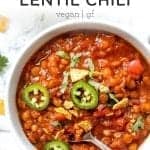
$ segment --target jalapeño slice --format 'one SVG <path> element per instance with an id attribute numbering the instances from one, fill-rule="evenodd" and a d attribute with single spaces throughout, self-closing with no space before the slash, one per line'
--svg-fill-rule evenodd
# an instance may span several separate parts
<path id="1" fill-rule="evenodd" d="M 89 84 L 84 81 L 81 80 L 81 81 L 76 82 L 73 86 L 71 90 L 71 94 L 72 100 L 76 107 L 78 107 L 78 108 L 87 110 L 96 108 L 98 104 L 98 94 L 95 88 Z"/>
<path id="2" fill-rule="evenodd" d="M 28 106 L 33 109 L 40 111 L 46 109 L 49 104 L 50 98 L 48 90 L 40 84 L 38 83 L 33 83 L 35 84 L 28 85 L 28 86 L 24 88 L 23 93 L 23 99 Z"/>
<path id="3" fill-rule="evenodd" d="M 44 146 L 44 150 L 70 150 L 69 145 L 66 143 L 62 141 L 58 140 L 54 140 L 52 141 L 51 141 L 45 144 L 47 145 Z"/>

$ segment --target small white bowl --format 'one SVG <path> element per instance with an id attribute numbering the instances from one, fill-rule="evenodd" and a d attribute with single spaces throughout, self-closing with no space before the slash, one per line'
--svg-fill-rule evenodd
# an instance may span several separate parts
<path id="1" fill-rule="evenodd" d="M 23 68 L 33 54 L 43 45 L 48 41 L 52 39 L 57 36 L 70 31 L 83 30 L 93 30 L 109 32 L 117 35 L 121 37 L 130 43 L 139 50 L 139 51 L 144 57 L 147 61 L 149 64 L 150 62 L 150 51 L 134 36 L 123 29 L 111 23 L 104 23 L 96 21 L 90 20 L 92 21 L 68 21 L 54 26 L 49 28 L 34 38 L 24 49 L 21 56 L 17 61 L 17 62 L 14 66 L 10 75 L 10 78 L 6 95 L 7 99 L 7 112 L 9 119 L 11 127 L 11 130 L 17 143 L 18 143 L 21 149 L 22 150 L 32 150 L 36 148 L 29 142 L 22 129 L 22 127 L 19 119 L 17 110 L 16 105 L 16 92 L 19 79 Z M 150 142 L 148 144 L 148 140 L 150 141 L 150 137 L 145 140 L 145 142 L 141 145 L 140 150 L 145 150 L 149 149 L 150 145 Z"/>

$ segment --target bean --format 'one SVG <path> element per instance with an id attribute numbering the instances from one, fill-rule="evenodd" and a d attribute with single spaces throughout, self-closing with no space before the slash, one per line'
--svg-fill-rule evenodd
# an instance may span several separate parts
<path id="1" fill-rule="evenodd" d="M 115 112 L 115 117 L 120 117 L 124 112 L 124 110 L 122 109 L 117 109 L 119 110 L 115 110 L 115 111 L 114 114 Z"/>
<path id="2" fill-rule="evenodd" d="M 104 93 L 101 93 L 99 97 L 100 101 L 102 104 L 106 104 L 108 100 L 108 95 Z"/>
<path id="3" fill-rule="evenodd" d="M 44 80 L 48 79 L 47 78 L 45 74 L 45 76 L 41 75 L 39 80 L 42 82 L 46 82 Z"/>
<path id="4" fill-rule="evenodd" d="M 132 90 L 136 88 L 136 82 L 134 80 L 130 79 L 131 80 L 127 81 L 126 85 L 128 89 Z"/>
<path id="5" fill-rule="evenodd" d="M 150 86 L 150 77 L 146 76 L 144 76 L 143 79 L 144 84 L 148 86 Z"/>
<path id="6" fill-rule="evenodd" d="M 49 81 L 45 79 L 44 81 L 44 78 L 41 82 L 44 87 L 48 87 L 49 85 Z"/>
<path id="7" fill-rule="evenodd" d="M 43 60 L 41 63 L 41 67 L 44 69 L 46 69 L 48 67 L 48 63 L 47 60 Z"/>
<path id="8" fill-rule="evenodd" d="M 65 49 L 67 52 L 71 51 L 72 47 L 73 49 L 72 45 L 73 45 L 72 41 L 69 41 L 69 43 L 66 43 L 65 48 Z"/>
<path id="9" fill-rule="evenodd" d="M 40 113 L 36 111 L 33 110 L 32 112 L 31 110 L 31 114 L 32 118 L 36 119 L 37 118 L 40 116 Z"/>
<path id="10" fill-rule="evenodd" d="M 124 143 L 129 144 L 132 142 L 133 138 L 131 134 L 126 133 L 123 135 L 123 139 Z"/>
<path id="11" fill-rule="evenodd" d="M 41 137 L 40 135 L 40 140 L 41 142 L 45 142 L 47 139 L 46 135 L 44 133 Z"/>
<path id="12" fill-rule="evenodd" d="M 26 110 L 26 111 L 22 113 L 21 117 L 23 121 L 26 121 L 31 118 L 31 115 L 29 110 Z"/>
<path id="13" fill-rule="evenodd" d="M 32 123 L 33 123 L 32 120 L 29 120 L 24 123 L 24 128 L 27 130 L 31 129 Z"/>
<path id="14" fill-rule="evenodd" d="M 27 133 L 27 135 L 30 141 L 34 144 L 36 143 L 36 137 L 32 132 L 28 132 L 30 133 Z"/>
<path id="15" fill-rule="evenodd" d="M 65 59 L 61 59 L 61 62 L 59 62 L 63 65 L 68 65 L 69 61 Z"/>
<path id="16" fill-rule="evenodd" d="M 58 98 L 54 97 L 52 100 L 53 104 L 57 107 L 63 106 L 62 105 L 62 100 Z"/>
<path id="17" fill-rule="evenodd" d="M 122 148 L 124 144 L 121 138 L 118 138 L 114 140 L 111 145 L 112 148 L 116 148 L 121 149 Z"/>
<path id="18" fill-rule="evenodd" d="M 89 150 L 95 150 L 97 149 L 93 146 L 89 146 Z M 85 148 L 85 150 L 86 150 L 86 149 Z"/>
<path id="19" fill-rule="evenodd" d="M 121 61 L 119 60 L 117 61 L 113 61 L 111 64 L 112 67 L 117 67 L 121 65 Z"/>
<path id="20" fill-rule="evenodd" d="M 103 142 L 108 145 L 109 144 L 111 143 L 111 138 L 109 137 L 104 137 L 100 140 Z"/>
<path id="21" fill-rule="evenodd" d="M 51 54 L 48 58 L 48 60 L 49 64 L 53 66 L 53 65 L 57 64 L 57 63 L 60 59 L 58 56 L 53 53 L 54 54 Z"/>
<path id="22" fill-rule="evenodd" d="M 132 111 L 135 113 L 139 113 L 140 111 L 140 106 L 136 105 L 133 105 Z"/>
<path id="23" fill-rule="evenodd" d="M 109 46 L 109 42 L 107 40 L 101 39 L 100 42 L 100 48 L 105 49 L 107 49 Z"/>
<path id="24" fill-rule="evenodd" d="M 139 95 L 138 91 L 132 91 L 131 93 L 130 91 L 130 96 L 131 98 L 135 98 L 135 99 L 139 97 Z"/>
<path id="25" fill-rule="evenodd" d="M 60 72 L 58 67 L 56 66 L 50 66 L 49 69 L 49 73 L 53 76 L 57 76 Z"/>
<path id="26" fill-rule="evenodd" d="M 115 132 L 113 136 L 116 138 L 120 138 L 123 134 L 123 132 Z"/>
<path id="27" fill-rule="evenodd" d="M 150 116 L 149 114 L 146 118 L 146 122 L 150 125 Z"/>
<path id="28" fill-rule="evenodd" d="M 53 88 L 59 86 L 61 82 L 62 81 L 56 78 L 52 78 L 54 79 L 49 80 L 48 84 L 48 88 Z"/>
<path id="29" fill-rule="evenodd" d="M 31 129 L 34 133 L 35 132 L 38 130 L 38 126 L 35 124 L 34 123 L 31 127 Z"/>
<path id="30" fill-rule="evenodd" d="M 115 95 L 118 99 L 122 99 L 124 97 L 124 93 L 117 93 L 119 94 L 115 94 Z"/>
<path id="31" fill-rule="evenodd" d="M 137 144 L 135 143 L 133 143 L 129 145 L 129 150 L 137 150 L 138 148 Z"/>
<path id="32" fill-rule="evenodd" d="M 114 87 L 114 93 L 119 94 L 123 94 L 122 91 L 122 90 L 121 86 L 118 85 Z"/>
<path id="33" fill-rule="evenodd" d="M 145 102 L 146 103 L 142 103 L 140 106 L 142 112 L 146 113 L 150 113 L 150 102 Z"/>
<path id="34" fill-rule="evenodd" d="M 104 136 L 111 136 L 112 132 L 112 130 L 106 129 L 104 129 L 103 132 Z"/>
<path id="35" fill-rule="evenodd" d="M 61 71 L 64 70 L 66 66 L 62 64 L 61 65 L 60 63 L 59 68 Z"/>
<path id="36" fill-rule="evenodd" d="M 44 131 L 40 128 L 37 129 L 37 133 L 40 137 L 41 136 L 43 132 Z"/>
<path id="37" fill-rule="evenodd" d="M 111 87 L 115 87 L 117 85 L 121 82 L 120 79 L 120 77 L 116 77 L 114 78 L 110 78 L 109 83 L 109 84 Z"/>
<path id="38" fill-rule="evenodd" d="M 104 78 L 110 78 L 112 75 L 112 70 L 110 68 L 106 68 L 102 70 L 102 74 Z"/>
<path id="39" fill-rule="evenodd" d="M 106 52 L 102 51 L 100 51 L 99 50 L 98 55 L 100 58 L 104 58 L 106 56 Z"/>
<path id="40" fill-rule="evenodd" d="M 98 65 L 100 68 L 105 67 L 106 67 L 110 64 L 109 63 L 107 59 L 98 59 Z"/>
<path id="41" fill-rule="evenodd" d="M 36 67 L 38 66 L 34 67 L 31 69 L 31 74 L 34 76 L 38 76 L 40 71 L 40 67 Z"/>
<path id="42" fill-rule="evenodd" d="M 17 103 L 18 101 L 18 107 L 23 110 L 27 109 L 26 108 L 26 105 L 24 101 L 20 99 L 18 99 Z"/>

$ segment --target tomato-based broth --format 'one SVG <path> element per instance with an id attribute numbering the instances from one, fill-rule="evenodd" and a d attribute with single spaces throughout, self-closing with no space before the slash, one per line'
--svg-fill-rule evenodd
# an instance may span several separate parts
<path id="1" fill-rule="evenodd" d="M 109 33 L 97 32 L 80 32 L 67 33 L 51 40 L 41 48 L 38 52 L 34 54 L 24 67 L 19 83 L 16 97 L 18 110 L 19 115 L 23 129 L 27 137 L 34 146 L 39 150 L 53 150 L 57 149 L 68 150 L 99 150 L 96 146 L 90 143 L 79 142 L 74 144 L 70 141 L 78 141 L 82 140 L 84 134 L 90 132 L 113 150 L 137 150 L 140 145 L 149 134 L 150 132 L 150 67 L 141 54 L 131 45 L 120 37 Z"/>

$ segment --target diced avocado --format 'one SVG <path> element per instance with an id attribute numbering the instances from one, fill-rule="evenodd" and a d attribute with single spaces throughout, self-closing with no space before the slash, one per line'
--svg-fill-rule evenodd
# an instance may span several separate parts
<path id="1" fill-rule="evenodd" d="M 82 79 L 88 75 L 89 73 L 89 71 L 84 69 L 70 69 L 70 73 L 71 81 L 74 82 L 75 82 Z"/>

